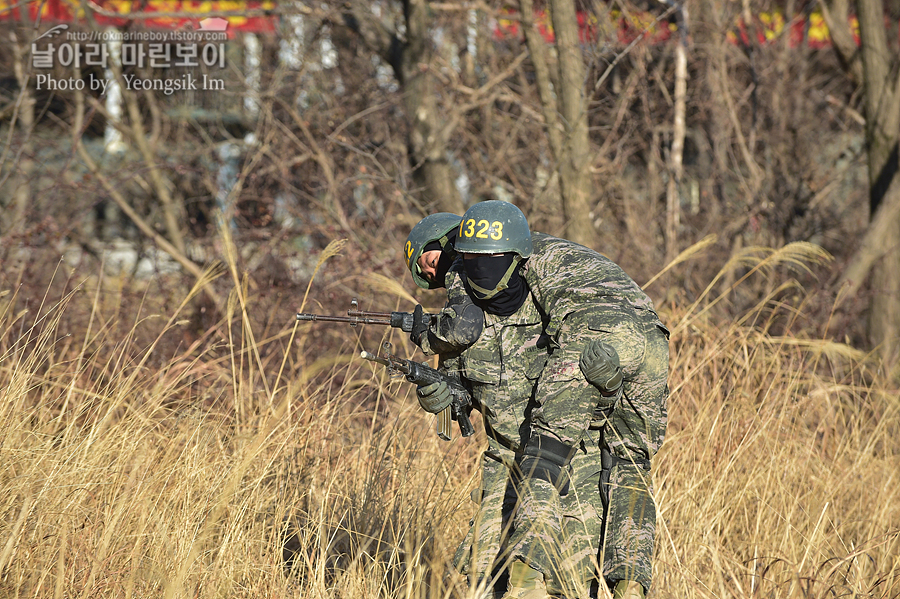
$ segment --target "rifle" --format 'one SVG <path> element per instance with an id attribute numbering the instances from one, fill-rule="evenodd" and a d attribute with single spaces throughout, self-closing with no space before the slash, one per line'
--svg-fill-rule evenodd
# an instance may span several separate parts
<path id="1" fill-rule="evenodd" d="M 452 439 L 450 420 L 457 420 L 463 438 L 470 436 L 475 433 L 467 412 L 472 405 L 472 400 L 467 390 L 456 380 L 424 364 L 401 358 L 391 353 L 391 343 L 385 343 L 383 347 L 383 356 L 378 356 L 366 351 L 360 352 L 360 357 L 386 366 L 391 374 L 403 374 L 408 381 L 420 386 L 427 385 L 442 381 L 446 382 L 450 389 L 452 396 L 451 404 L 437 415 L 437 434 L 443 440 L 448 441 Z"/>
<path id="2" fill-rule="evenodd" d="M 459 382 L 423 364 L 403 359 L 391 354 L 390 344 L 386 342 L 384 356 L 380 357 L 364 351 L 360 354 L 362 358 L 384 364 L 391 374 L 403 374 L 407 380 L 418 385 L 426 385 L 441 381 L 446 381 L 454 397 L 451 405 L 437 415 L 437 434 L 443 440 L 452 440 L 451 420 L 457 420 L 463 437 L 472 435 L 474 430 L 468 417 L 467 409 L 472 403 L 468 393 Z M 437 314 L 400 312 L 371 312 L 358 310 L 358 299 L 353 297 L 347 317 L 323 315 L 308 313 L 296 313 L 296 320 L 301 321 L 345 322 L 354 327 L 363 324 L 388 325 L 408 333 L 412 331 L 416 324 L 427 326 L 436 319 Z"/>
<path id="3" fill-rule="evenodd" d="M 347 311 L 348 317 L 323 315 L 308 313 L 296 313 L 296 320 L 302 321 L 347 322 L 353 327 L 364 324 L 388 325 L 408 333 L 412 332 L 416 324 L 423 324 L 427 327 L 436 318 L 436 314 L 422 313 L 420 317 L 420 322 L 416 323 L 416 314 L 408 312 L 372 312 L 359 310 L 357 298 L 353 298 L 351 302 L 351 308 Z"/>

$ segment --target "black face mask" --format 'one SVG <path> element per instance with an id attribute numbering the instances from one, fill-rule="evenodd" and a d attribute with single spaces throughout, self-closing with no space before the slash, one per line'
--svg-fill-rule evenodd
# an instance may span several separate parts
<path id="1" fill-rule="evenodd" d="M 467 292 L 475 304 L 487 312 L 501 316 L 508 316 L 514 313 L 521 307 L 530 292 L 524 278 L 520 273 L 519 257 L 511 252 L 496 256 L 482 255 L 473 255 L 463 260 L 465 275 L 463 282 Z"/>
<path id="2" fill-rule="evenodd" d="M 444 286 L 446 276 L 450 268 L 457 256 L 456 252 L 448 245 L 443 250 L 436 266 L 435 280 L 442 286 Z"/>

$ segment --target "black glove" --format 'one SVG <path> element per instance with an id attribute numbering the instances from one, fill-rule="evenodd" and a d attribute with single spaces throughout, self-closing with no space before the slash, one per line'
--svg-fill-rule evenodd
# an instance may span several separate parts
<path id="1" fill-rule="evenodd" d="M 579 363 L 582 371 L 587 381 L 597 386 L 604 395 L 611 395 L 618 391 L 623 381 L 623 375 L 618 354 L 612 346 L 604 342 L 595 339 L 588 342 L 583 351 Z"/>
<path id="2" fill-rule="evenodd" d="M 416 345 L 421 347 L 422 336 L 427 333 L 430 322 L 430 315 L 425 315 L 421 305 L 417 305 L 414 310 L 412 328 L 410 334 L 410 340 Z"/>
<path id="3" fill-rule="evenodd" d="M 442 411 L 452 403 L 452 395 L 448 384 L 444 381 L 440 381 L 426 386 L 418 386 L 416 392 L 421 407 L 426 411 L 430 413 L 436 414 Z"/>

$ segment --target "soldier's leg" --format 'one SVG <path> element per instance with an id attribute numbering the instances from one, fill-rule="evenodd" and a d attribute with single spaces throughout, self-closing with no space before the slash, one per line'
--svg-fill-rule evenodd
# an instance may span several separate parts
<path id="1" fill-rule="evenodd" d="M 600 396 L 599 391 L 584 379 L 578 364 L 583 347 L 587 340 L 597 335 L 578 314 L 567 318 L 557 340 L 561 347 L 554 350 L 545 367 L 536 392 L 536 406 L 532 412 L 532 433 L 521 458 L 523 480 L 520 486 L 520 508 L 516 513 L 512 542 L 516 556 L 542 572 L 549 591 L 568 596 L 584 596 L 594 576 L 597 550 L 603 521 L 598 488 L 601 465 L 596 430 L 591 438 L 587 429 Z M 568 479 L 560 485 L 560 472 Z M 540 451 L 528 451 L 536 446 Z"/>
<path id="2" fill-rule="evenodd" d="M 604 479 L 601 491 L 608 493 L 608 505 L 604 543 L 602 553 L 604 578 L 611 583 L 623 580 L 637 581 L 646 589 L 650 587 L 656 524 L 656 508 L 652 493 L 650 461 L 663 442 L 667 419 L 667 400 L 668 344 L 665 332 L 652 324 L 642 325 L 646 343 L 641 367 L 626 379 L 623 393 L 609 416 L 604 435 L 606 449 Z"/>
<path id="3" fill-rule="evenodd" d="M 543 574 L 545 582 L 549 583 L 558 576 L 557 572 L 561 558 L 560 551 L 562 543 L 562 511 L 559 492 L 552 483 L 537 478 L 525 477 L 517 484 L 517 490 L 519 502 L 514 513 L 514 523 L 511 533 L 509 550 L 511 559 L 520 561 Z"/>
<path id="4" fill-rule="evenodd" d="M 636 580 L 646 589 L 650 585 L 655 527 L 655 509 L 650 481 L 649 462 L 663 441 L 667 416 L 666 411 L 668 359 L 667 333 L 654 320 L 616 306 L 597 307 L 568 315 L 557 338 L 560 348 L 554 351 L 541 378 L 538 394 L 539 408 L 533 411 L 533 429 L 539 433 L 551 435 L 570 445 L 583 440 L 590 414 L 595 406 L 609 403 L 581 374 L 577 362 L 584 345 L 593 337 L 614 345 L 618 353 L 625 380 L 623 392 L 613 405 L 605 433 L 605 440 L 610 462 L 619 458 L 606 473 L 610 478 L 605 488 L 612 489 L 607 517 L 604 550 L 600 553 L 607 581 Z"/>
<path id="5" fill-rule="evenodd" d="M 489 438 L 489 446 L 482 456 L 482 476 L 480 485 L 473 493 L 473 500 L 479 504 L 478 511 L 470 523 L 470 529 L 466 537 L 457 550 L 454 560 L 454 565 L 461 573 L 466 574 L 472 587 L 481 586 L 489 591 L 500 574 L 504 559 L 503 550 L 515 502 L 509 466 L 513 463 L 514 453 Z"/>
<path id="6" fill-rule="evenodd" d="M 600 577 L 597 559 L 603 526 L 603 504 L 599 489 L 601 470 L 599 431 L 590 431 L 576 448 L 565 468 L 565 483 L 555 486 L 540 478 L 526 477 L 520 482 L 521 502 L 515 514 L 516 527 L 511 542 L 513 556 L 541 572 L 548 592 L 555 595 L 573 598 L 588 597 L 592 583 Z"/>
<path id="7" fill-rule="evenodd" d="M 562 497 L 563 521 L 563 535 L 568 552 L 564 554 L 560 570 L 569 575 L 571 582 L 560 586 L 566 587 L 566 596 L 587 597 L 592 584 L 599 579 L 598 550 L 602 537 L 604 506 L 599 490 L 601 470 L 601 460 L 599 442 L 599 431 L 589 431 L 579 452 L 574 456 L 570 464 L 571 489 L 569 493 Z"/>

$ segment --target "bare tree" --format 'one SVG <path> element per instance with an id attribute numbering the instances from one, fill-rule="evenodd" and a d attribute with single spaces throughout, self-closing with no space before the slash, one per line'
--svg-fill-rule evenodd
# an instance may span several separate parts
<path id="1" fill-rule="evenodd" d="M 426 205 L 442 211 L 461 213 L 465 210 L 454 183 L 453 173 L 447 157 L 448 143 L 453 127 L 441 113 L 435 93 L 435 78 L 431 36 L 429 30 L 429 8 L 427 0 L 402 0 L 404 34 L 391 28 L 373 14 L 371 3 L 356 0 L 347 3 L 343 14 L 344 22 L 362 38 L 367 47 L 391 66 L 403 93 L 403 104 L 409 129 L 408 136 L 408 154 L 415 195 Z"/>
<path id="2" fill-rule="evenodd" d="M 591 213 L 591 178 L 589 168 L 591 161 L 591 148 L 588 133 L 588 117 L 585 78 L 586 69 L 579 42 L 578 22 L 574 3 L 567 0 L 551 0 L 549 5 L 556 42 L 556 60 L 551 55 L 545 41 L 534 26 L 534 8 L 531 0 L 520 0 L 520 9 L 526 41 L 534 64 L 536 81 L 541 101 L 545 125 L 559 180 L 561 213 L 564 220 L 564 235 L 569 239 L 591 247 L 596 240 Z"/>
<path id="3" fill-rule="evenodd" d="M 686 123 L 685 118 L 687 89 L 687 47 L 688 43 L 686 9 L 682 6 L 679 11 L 679 38 L 675 48 L 674 116 L 673 121 L 673 139 L 668 158 L 669 174 L 667 187 L 666 218 L 666 260 L 673 261 L 678 253 L 678 231 L 680 224 L 680 208 L 681 200 L 680 191 L 683 173 L 683 157 Z"/>
<path id="4" fill-rule="evenodd" d="M 32 196 L 30 180 L 34 169 L 32 136 L 35 117 L 35 99 L 29 84 L 31 72 L 27 64 L 29 55 L 27 51 L 28 40 L 20 40 L 15 27 L 9 30 L 14 56 L 14 74 L 20 90 L 15 105 L 12 117 L 12 128 L 18 127 L 21 132 L 22 143 L 20 150 L 8 160 L 9 155 L 12 151 L 12 135 L 4 148 L 0 157 L 0 188 L 8 179 L 13 188 L 7 226 L 12 231 L 23 232 L 26 228 L 27 219 Z M 28 30 L 27 18 L 24 30 Z"/>
<path id="5" fill-rule="evenodd" d="M 847 295 L 854 295 L 871 271 L 872 296 L 868 322 L 869 341 L 880 346 L 882 356 L 890 362 L 896 362 L 900 349 L 900 271 L 896 266 L 900 260 L 900 183 L 898 153 L 900 134 L 900 58 L 888 42 L 883 5 L 880 0 L 857 0 L 856 5 L 860 31 L 860 47 L 858 53 L 847 23 L 847 2 L 840 0 L 832 4 L 828 15 L 830 28 L 837 32 L 834 38 L 836 48 L 853 74 L 860 76 L 865 95 L 865 130 L 868 160 L 870 224 L 858 248 L 840 278 Z"/>

